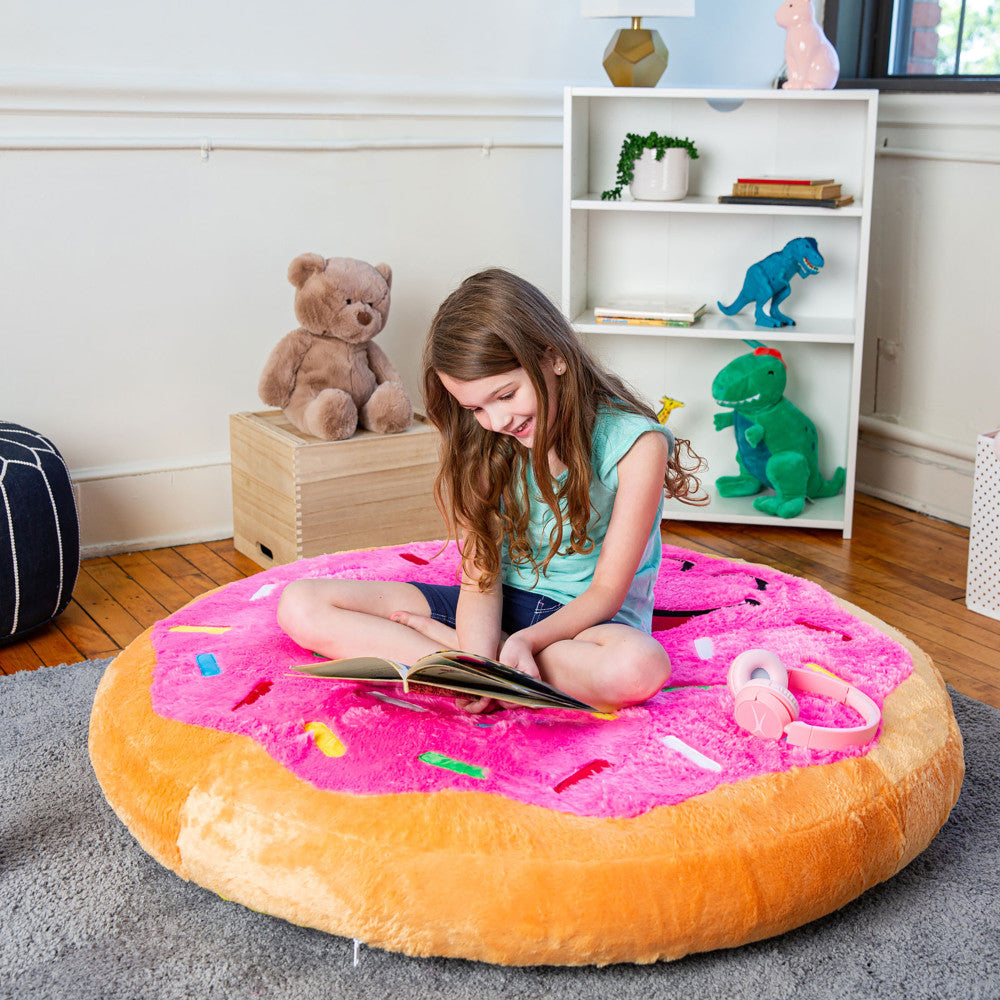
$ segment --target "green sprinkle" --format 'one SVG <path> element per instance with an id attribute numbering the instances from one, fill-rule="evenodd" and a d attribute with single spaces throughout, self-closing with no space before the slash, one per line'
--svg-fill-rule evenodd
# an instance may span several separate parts
<path id="1" fill-rule="evenodd" d="M 486 775 L 483 768 L 453 759 L 433 751 L 428 751 L 418 756 L 419 760 L 430 765 L 462 774 L 481 780 L 485 779 Z"/>

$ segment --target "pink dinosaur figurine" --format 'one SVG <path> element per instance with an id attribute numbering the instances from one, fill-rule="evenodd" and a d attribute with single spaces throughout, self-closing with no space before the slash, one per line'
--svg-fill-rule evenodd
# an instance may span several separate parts
<path id="1" fill-rule="evenodd" d="M 777 24 L 786 29 L 785 55 L 789 77 L 782 87 L 786 89 L 832 89 L 836 83 L 839 75 L 839 59 L 833 46 L 824 34 L 816 20 L 812 0 L 786 0 L 776 11 Z"/>

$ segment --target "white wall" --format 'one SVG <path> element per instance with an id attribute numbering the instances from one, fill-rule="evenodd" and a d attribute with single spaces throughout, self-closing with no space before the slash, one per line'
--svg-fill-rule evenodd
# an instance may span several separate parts
<path id="1" fill-rule="evenodd" d="M 227 423 L 230 412 L 262 408 L 254 392 L 260 368 L 272 345 L 295 324 L 285 271 L 291 258 L 304 250 L 389 262 L 394 269 L 393 307 L 382 343 L 417 395 L 419 346 L 437 303 L 463 276 L 488 263 L 512 267 L 558 296 L 560 263 L 561 94 L 564 84 L 605 85 L 600 56 L 616 22 L 580 19 L 577 0 L 428 0 L 424 4 L 303 0 L 292 8 L 254 0 L 183 0 L 163 6 L 100 0 L 84 5 L 64 0 L 13 1 L 0 12 L 0 413 L 50 435 L 64 453 L 77 484 L 87 554 L 224 536 L 231 532 Z M 767 86 L 782 63 L 784 34 L 773 22 L 774 1 L 697 0 L 697 18 L 655 21 L 672 52 L 662 86 Z M 950 286 L 936 308 L 948 315 L 947 301 L 976 312 L 981 330 L 992 323 L 976 287 Z M 964 421 L 930 420 L 934 433 L 967 447 L 967 427 L 987 419 L 985 400 Z M 883 414 L 923 429 L 926 412 L 917 404 Z M 891 257 L 905 225 L 894 215 L 885 221 L 884 254 Z M 962 343 L 965 368 L 983 358 L 984 347 Z M 903 353 L 919 369 L 922 344 L 908 339 Z M 897 394 L 906 398 L 914 372 L 900 370 Z M 933 259 L 919 286 L 932 294 Z M 916 484 L 911 505 L 925 505 Z M 874 263 L 873 278 L 890 280 Z"/>
<path id="2" fill-rule="evenodd" d="M 286 265 L 303 250 L 389 262 L 395 271 L 390 323 L 380 340 L 417 396 L 419 348 L 435 306 L 465 274 L 490 263 L 511 267 L 559 295 L 562 85 L 607 83 L 599 60 L 615 22 L 581 19 L 577 0 L 430 0 L 302 1 L 291 7 L 255 0 L 185 0 L 157 5 L 105 0 L 82 5 L 68 0 L 14 0 L 0 15 L 0 414 L 49 434 L 64 454 L 77 484 L 86 554 L 224 536 L 232 532 L 228 460 L 228 414 L 263 407 L 256 397 L 257 376 L 271 346 L 295 324 Z M 781 63 L 783 35 L 773 22 L 772 3 L 700 0 L 697 19 L 656 22 L 673 54 L 664 84 L 764 86 Z"/>
<path id="3" fill-rule="evenodd" d="M 858 483 L 860 489 L 961 524 L 969 524 L 976 436 L 1000 426 L 1000 322 L 996 308 L 998 256 L 994 247 L 1000 224 L 1000 94 L 958 95 L 885 94 L 881 96 L 875 182 Z"/>

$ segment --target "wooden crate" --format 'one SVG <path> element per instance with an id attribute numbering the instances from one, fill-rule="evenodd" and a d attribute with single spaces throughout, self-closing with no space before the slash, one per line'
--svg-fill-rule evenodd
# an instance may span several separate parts
<path id="1" fill-rule="evenodd" d="M 432 488 L 438 461 L 438 432 L 422 415 L 417 415 L 411 428 L 400 434 L 383 435 L 361 430 L 345 441 L 326 441 L 304 435 L 290 424 L 280 410 L 231 414 L 230 428 L 235 548 L 265 568 L 324 553 L 439 538 L 445 534 L 445 524 L 433 501 Z"/>

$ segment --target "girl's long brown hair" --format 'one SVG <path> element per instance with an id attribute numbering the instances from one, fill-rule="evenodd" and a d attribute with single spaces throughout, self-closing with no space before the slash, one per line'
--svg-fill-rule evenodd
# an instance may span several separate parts
<path id="1" fill-rule="evenodd" d="M 590 519 L 591 437 L 598 408 L 603 405 L 655 418 L 655 413 L 616 376 L 603 370 L 585 349 L 562 314 L 538 288 L 505 270 L 489 269 L 467 278 L 441 305 L 431 325 L 423 359 L 424 400 L 428 416 L 441 433 L 441 462 L 435 484 L 435 498 L 453 533 L 463 535 L 463 556 L 467 569 L 475 569 L 481 589 L 489 588 L 500 573 L 501 543 L 506 536 L 512 562 L 540 573 L 564 546 L 563 518 L 558 513 L 563 508 L 570 524 L 567 551 L 588 552 L 594 548 L 586 527 Z M 536 392 L 538 410 L 533 448 L 527 449 L 511 436 L 488 431 L 443 388 L 438 372 L 464 382 L 505 373 L 519 367 L 525 370 Z M 527 541 L 528 511 L 526 502 L 528 461 L 542 499 L 556 515 L 547 556 L 540 565 L 534 560 Z M 664 478 L 668 494 L 687 503 L 704 503 L 695 473 L 702 463 L 686 441 L 677 441 Z M 558 378 L 558 400 L 549 400 L 542 367 L 547 355 L 563 358 L 567 370 Z M 548 470 L 547 456 L 552 447 L 569 472 L 558 490 Z M 549 432 L 547 415 L 553 402 L 557 403 L 555 423 Z M 678 453 L 684 448 L 688 462 L 682 466 Z"/>

